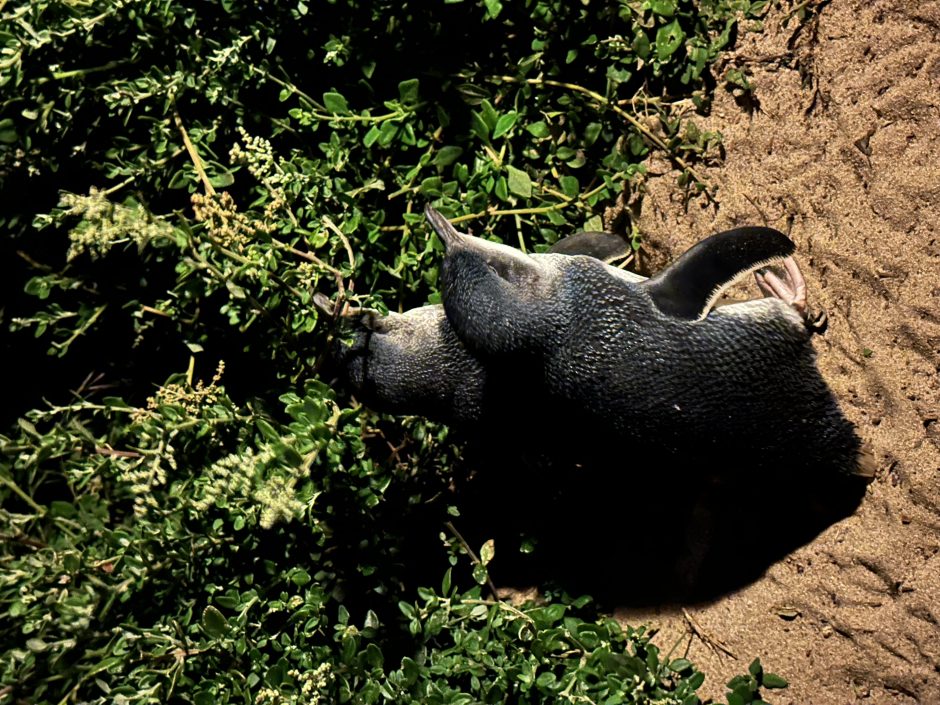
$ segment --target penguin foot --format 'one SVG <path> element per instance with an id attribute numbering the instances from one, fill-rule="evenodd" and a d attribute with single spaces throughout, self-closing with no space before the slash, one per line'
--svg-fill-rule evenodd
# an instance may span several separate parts
<path id="1" fill-rule="evenodd" d="M 806 283 L 793 257 L 788 257 L 782 261 L 786 279 L 782 279 L 769 269 L 761 269 L 755 272 L 755 278 L 759 288 L 767 296 L 777 298 L 794 308 L 802 317 L 808 329 L 815 333 L 823 334 L 828 326 L 828 316 L 824 311 L 816 312 L 811 311 L 807 304 Z"/>
<path id="2" fill-rule="evenodd" d="M 787 279 L 782 279 L 768 269 L 763 268 L 755 272 L 755 278 L 759 287 L 765 295 L 780 299 L 792 307 L 805 318 L 807 308 L 806 301 L 806 288 L 805 281 L 798 267 L 792 257 L 788 257 L 782 261 Z"/>

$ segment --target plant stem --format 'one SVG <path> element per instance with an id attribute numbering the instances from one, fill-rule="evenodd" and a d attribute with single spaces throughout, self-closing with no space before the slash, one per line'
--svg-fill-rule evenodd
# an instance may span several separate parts
<path id="1" fill-rule="evenodd" d="M 0 481 L 9 488 L 16 494 L 35 511 L 41 516 L 45 516 L 46 509 L 38 504 L 11 479 L 2 474 L 0 474 Z"/>
<path id="2" fill-rule="evenodd" d="M 503 75 L 490 77 L 492 81 L 512 83 L 524 83 L 532 85 L 540 85 L 563 88 L 585 95 L 602 106 L 609 108 L 628 122 L 651 142 L 659 148 L 666 152 L 673 161 L 685 170 L 697 181 L 703 185 L 707 185 L 706 180 L 681 157 L 670 150 L 665 142 L 629 113 L 597 92 L 576 84 L 546 79 L 535 78 L 531 79 L 519 79 L 515 77 Z"/>
<path id="3" fill-rule="evenodd" d="M 487 585 L 494 599 L 498 600 L 496 588 L 489 576 L 484 565 L 476 554 L 453 524 L 452 522 L 446 520 L 445 525 L 449 531 L 453 534 L 471 559 L 474 564 L 480 566 L 486 574 L 486 579 Z"/>
<path id="4" fill-rule="evenodd" d="M 61 343 L 57 342 L 53 342 L 52 346 L 59 350 L 66 350 L 76 339 L 87 331 L 107 308 L 107 304 L 103 304 L 97 308 L 93 314 L 77 329 L 73 333 L 66 341 Z"/>
<path id="5" fill-rule="evenodd" d="M 99 72 L 107 71 L 125 64 L 130 63 L 130 59 L 113 60 L 100 66 L 83 69 L 76 69 L 64 71 L 53 72 L 51 77 L 55 80 L 60 80 L 75 77 L 80 77 Z"/>
<path id="6" fill-rule="evenodd" d="M 185 147 L 196 170 L 204 186 L 206 193 L 211 196 L 216 194 L 215 188 L 211 184 L 203 166 L 202 161 L 191 140 L 178 112 L 174 109 L 173 117 L 174 122 L 181 134 Z"/>

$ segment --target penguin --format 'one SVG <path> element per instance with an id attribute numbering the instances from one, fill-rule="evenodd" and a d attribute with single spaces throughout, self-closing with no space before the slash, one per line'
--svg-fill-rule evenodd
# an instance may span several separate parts
<path id="1" fill-rule="evenodd" d="M 463 344 L 452 328 L 442 305 L 428 305 L 399 313 L 391 312 L 385 315 L 369 310 L 356 312 L 343 320 L 344 334 L 334 339 L 330 352 L 331 361 L 346 384 L 363 403 L 377 411 L 400 415 L 416 415 L 447 424 L 465 432 L 480 432 L 483 425 L 492 428 L 504 422 L 500 413 L 507 401 L 516 407 L 521 398 L 528 398 L 528 406 L 535 406 L 538 390 L 523 390 L 500 376 L 501 368 L 488 373 L 484 366 Z M 629 255 L 630 245 L 622 237 L 610 233 L 585 231 L 560 239 L 549 251 L 563 256 L 580 255 L 607 262 L 615 261 Z M 319 293 L 314 300 L 319 309 L 328 315 L 333 315 L 333 304 Z M 511 395 L 504 394 L 509 387 L 515 389 Z M 642 277 L 626 273 L 640 282 Z"/>
<path id="2" fill-rule="evenodd" d="M 723 464 L 743 471 L 774 470 L 789 475 L 825 470 L 871 478 L 875 464 L 817 368 L 811 337 L 825 325 L 824 317 L 813 316 L 807 306 L 805 282 L 793 257 L 796 245 L 778 230 L 756 227 L 739 228 L 704 239 L 651 279 L 640 279 L 593 257 L 552 253 L 530 256 L 517 250 L 458 232 L 442 215 L 428 205 L 424 215 L 446 247 L 439 277 L 443 307 L 454 334 L 488 374 L 509 374 L 517 383 L 541 390 L 540 409 L 556 418 L 556 432 L 581 440 L 582 450 L 610 459 L 626 448 L 655 465 Z M 753 272 L 765 298 L 716 307 L 716 302 L 730 285 Z M 783 265 L 782 277 L 773 272 L 772 265 Z"/>

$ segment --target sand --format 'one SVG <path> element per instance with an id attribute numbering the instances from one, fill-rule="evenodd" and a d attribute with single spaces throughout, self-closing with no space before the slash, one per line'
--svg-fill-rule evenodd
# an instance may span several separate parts
<path id="1" fill-rule="evenodd" d="M 768 692 L 773 703 L 940 703 L 940 298 L 940 2 L 835 1 L 810 6 L 815 16 L 801 26 L 793 17 L 785 27 L 786 9 L 772 9 L 762 32 L 743 33 L 723 67 L 747 70 L 755 92 L 751 111 L 729 92 L 721 91 L 708 118 L 695 118 L 701 127 L 723 132 L 726 160 L 701 170 L 715 190 L 715 199 L 685 199 L 669 164 L 651 163 L 651 171 L 668 173 L 649 180 L 639 222 L 652 271 L 709 233 L 743 224 L 772 225 L 794 239 L 813 305 L 828 311 L 830 328 L 817 342 L 820 369 L 878 460 L 878 474 L 857 510 L 772 566 L 756 582 L 706 603 L 620 609 L 619 616 L 632 623 L 647 621 L 661 630 L 655 640 L 666 649 L 681 639 L 681 649 L 708 674 L 704 694 L 720 698 L 725 680 L 747 668 L 749 657 L 760 656 L 766 669 L 788 677 L 789 689 Z M 719 637 L 736 659 L 693 634 L 689 616 L 702 634 Z"/>

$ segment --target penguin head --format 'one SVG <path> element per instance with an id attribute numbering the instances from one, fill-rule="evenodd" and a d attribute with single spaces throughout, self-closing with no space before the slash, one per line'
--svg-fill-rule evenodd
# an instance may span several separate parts
<path id="1" fill-rule="evenodd" d="M 392 312 L 387 315 L 374 311 L 362 311 L 343 320 L 341 334 L 333 342 L 330 356 L 332 365 L 358 399 L 375 410 L 395 414 L 414 414 L 445 422 L 460 421 L 474 416 L 478 397 L 482 394 L 483 370 L 457 339 L 449 325 L 441 306 L 424 306 L 401 314 Z"/>
<path id="2" fill-rule="evenodd" d="M 444 244 L 445 253 L 440 272 L 441 293 L 447 317 L 461 341 L 477 355 L 487 358 L 534 351 L 543 342 L 553 314 L 550 302 L 559 283 L 561 272 L 559 261 L 567 259 L 565 255 L 551 255 L 529 256 L 511 247 L 458 232 L 451 223 L 429 205 L 425 210 L 425 216 Z"/>

